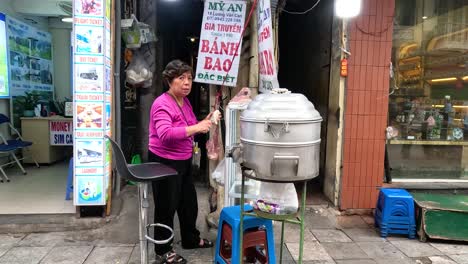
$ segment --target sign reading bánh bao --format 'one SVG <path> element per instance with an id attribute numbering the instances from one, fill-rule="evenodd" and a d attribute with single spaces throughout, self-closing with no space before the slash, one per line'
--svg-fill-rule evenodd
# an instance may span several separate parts
<path id="1" fill-rule="evenodd" d="M 50 137 L 50 145 L 73 145 L 73 120 L 67 121 L 62 120 L 58 121 L 51 121 L 53 120 L 49 121 Z"/>
<path id="2" fill-rule="evenodd" d="M 239 58 L 242 42 L 240 42 L 244 24 L 246 5 L 244 1 L 208 0 L 205 3 L 200 40 L 198 58 L 195 81 L 205 83 L 217 84 L 219 85 L 224 84 L 228 86 L 236 86 L 239 64 Z"/>

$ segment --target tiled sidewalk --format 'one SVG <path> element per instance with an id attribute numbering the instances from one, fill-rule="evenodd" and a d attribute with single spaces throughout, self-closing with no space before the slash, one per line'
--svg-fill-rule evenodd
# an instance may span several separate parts
<path id="1" fill-rule="evenodd" d="M 392 236 L 385 239 L 381 238 L 373 226 L 372 218 L 368 216 L 341 216 L 333 209 L 321 204 L 307 208 L 306 215 L 305 246 L 303 263 L 323 263 L 356 264 L 381 263 L 395 264 L 416 263 L 423 264 L 436 263 L 451 263 L 468 264 L 468 244 L 435 242 L 423 243 L 400 236 Z M 0 234 L 0 263 L 17 264 L 34 264 L 39 263 L 68 264 L 113 263 L 111 264 L 139 263 L 139 251 L 136 220 L 133 206 L 128 209 L 122 209 L 118 218 L 102 228 L 87 231 L 15 234 Z M 286 225 L 283 263 L 297 263 L 299 244 L 299 227 L 295 225 Z M 214 249 L 182 250 L 178 244 L 175 249 L 191 263 L 213 263 Z M 198 226 L 206 226 L 201 229 L 203 236 L 214 240 L 216 236 L 216 230 L 207 228 L 203 218 L 199 216 Z M 280 223 L 275 223 L 276 256 L 279 257 Z M 200 208 L 207 207 L 204 200 L 206 196 L 203 189 L 199 189 Z M 131 205 L 134 201 L 127 199 L 125 207 Z M 176 242 L 180 239 L 176 231 Z"/>

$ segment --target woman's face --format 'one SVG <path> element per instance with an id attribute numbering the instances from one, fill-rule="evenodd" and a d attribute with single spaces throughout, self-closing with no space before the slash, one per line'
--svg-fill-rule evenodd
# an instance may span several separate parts
<path id="1" fill-rule="evenodd" d="M 185 97 L 190 93 L 192 85 L 192 74 L 189 72 L 187 72 L 173 79 L 169 84 L 169 89 L 175 96 L 180 97 Z"/>

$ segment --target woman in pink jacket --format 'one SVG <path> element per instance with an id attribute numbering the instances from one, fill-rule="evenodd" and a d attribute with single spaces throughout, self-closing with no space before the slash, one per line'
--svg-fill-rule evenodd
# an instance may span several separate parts
<path id="1" fill-rule="evenodd" d="M 193 136 L 198 133 L 208 133 L 212 124 L 210 120 L 211 114 L 203 120 L 198 122 L 189 101 L 186 97 L 190 93 L 192 86 L 192 67 L 179 60 L 169 62 L 162 74 L 165 81 L 170 89 L 155 99 L 151 108 L 149 130 L 149 143 L 148 160 L 165 164 L 177 170 L 178 175 L 158 181 L 154 181 L 152 185 L 155 204 L 155 213 L 154 222 L 164 224 L 173 228 L 174 215 L 177 211 L 180 224 L 182 247 L 186 249 L 212 247 L 213 243 L 206 239 L 200 238 L 200 233 L 196 227 L 196 222 L 198 211 L 197 196 L 195 187 L 193 183 L 191 169 L 191 162 L 193 150 Z M 162 263 L 186 263 L 185 259 L 174 251 L 171 243 L 163 245 L 155 245 L 155 253 L 162 258 Z M 167 230 L 155 228 L 155 238 L 159 240 L 166 239 L 170 235 Z"/>

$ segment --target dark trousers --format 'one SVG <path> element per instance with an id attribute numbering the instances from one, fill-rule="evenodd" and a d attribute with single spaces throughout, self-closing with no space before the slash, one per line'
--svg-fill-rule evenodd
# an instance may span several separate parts
<path id="1" fill-rule="evenodd" d="M 196 227 L 196 222 L 198 211 L 198 207 L 196 190 L 192 180 L 191 167 L 191 159 L 185 160 L 171 160 L 160 157 L 148 150 L 148 161 L 163 163 L 173 168 L 178 172 L 178 176 L 172 176 L 165 179 L 152 182 L 153 194 L 155 209 L 154 222 L 164 224 L 173 228 L 174 216 L 177 211 L 179 220 L 182 243 L 183 248 L 193 248 L 200 243 L 200 233 Z M 155 228 L 154 233 L 155 240 L 162 240 L 167 239 L 170 235 L 166 229 L 159 228 Z M 172 242 L 162 245 L 155 244 L 155 251 L 157 255 L 162 255 L 172 249 Z"/>

